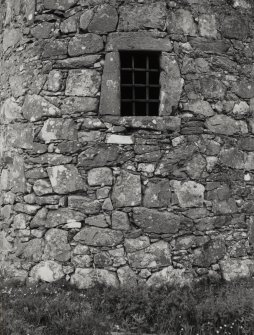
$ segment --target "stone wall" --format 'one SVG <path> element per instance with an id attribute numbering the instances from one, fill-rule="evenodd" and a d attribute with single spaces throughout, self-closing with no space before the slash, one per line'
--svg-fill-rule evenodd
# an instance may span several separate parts
<path id="1" fill-rule="evenodd" d="M 64 277 L 79 287 L 90 287 L 96 281 L 112 285 L 146 283 L 150 285 L 168 282 L 182 284 L 205 277 L 230 279 L 254 274 L 254 77 L 254 6 L 251 0 L 189 0 L 167 1 L 138 0 L 36 0 L 0 0 L 0 163 L 1 173 L 0 270 L 5 277 L 25 280 L 29 283 L 41 280 L 50 282 Z M 125 43 L 131 46 L 141 40 L 140 48 L 162 50 L 161 65 L 161 105 L 159 117 L 121 117 L 112 103 L 117 81 L 104 66 L 112 58 L 111 68 L 118 69 L 111 52 Z"/>

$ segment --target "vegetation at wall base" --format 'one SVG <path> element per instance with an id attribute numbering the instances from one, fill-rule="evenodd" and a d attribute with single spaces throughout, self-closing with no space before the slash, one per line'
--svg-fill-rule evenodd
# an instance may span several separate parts
<path id="1" fill-rule="evenodd" d="M 187 335 L 213 335 L 217 334 L 230 335 L 239 335 L 254 334 L 254 280 L 243 280 L 229 283 L 222 282 L 214 284 L 203 282 L 191 287 L 173 287 L 151 288 L 144 287 L 132 288 L 110 288 L 99 286 L 89 290 L 78 290 L 63 282 L 52 284 L 41 283 L 30 287 L 18 284 L 0 284 L 0 335 L 104 335 L 113 333 L 130 334 Z"/>

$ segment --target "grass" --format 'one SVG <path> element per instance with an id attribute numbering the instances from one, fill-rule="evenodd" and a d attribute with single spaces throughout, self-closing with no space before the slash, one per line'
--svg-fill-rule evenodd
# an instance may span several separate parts
<path id="1" fill-rule="evenodd" d="M 0 335 L 105 335 L 115 331 L 122 331 L 126 334 L 131 333 L 137 334 L 204 335 L 222 334 L 227 335 L 239 335 L 254 334 L 254 280 L 245 280 L 229 283 L 220 283 L 214 284 L 200 283 L 192 287 L 165 287 L 158 289 L 142 287 L 135 289 L 121 288 L 117 289 L 98 286 L 89 290 L 78 290 L 63 282 L 52 284 L 41 283 L 35 286 L 27 287 L 23 285 L 0 284 Z"/>

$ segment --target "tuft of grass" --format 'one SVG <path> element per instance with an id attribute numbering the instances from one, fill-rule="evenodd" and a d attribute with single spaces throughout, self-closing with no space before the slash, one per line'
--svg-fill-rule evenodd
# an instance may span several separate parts
<path id="1" fill-rule="evenodd" d="M 242 280 L 230 283 L 223 282 L 214 284 L 200 283 L 190 287 L 173 287 L 149 288 L 145 287 L 131 288 L 123 287 L 119 289 L 99 286 L 89 290 L 79 290 L 63 282 L 52 284 L 41 283 L 35 286 L 27 287 L 23 285 L 6 285 L 0 284 L 0 300 L 2 307 L 0 311 L 0 335 L 87 335 L 106 335 L 112 332 L 121 331 L 125 334 L 129 334 L 190 335 L 241 335 L 254 334 L 254 280 Z"/>

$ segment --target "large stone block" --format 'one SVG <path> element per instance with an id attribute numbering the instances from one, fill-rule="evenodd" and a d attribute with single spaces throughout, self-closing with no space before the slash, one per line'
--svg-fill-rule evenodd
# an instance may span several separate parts
<path id="1" fill-rule="evenodd" d="M 106 34 L 106 33 L 114 31 L 118 22 L 118 14 L 115 8 L 109 5 L 105 4 L 106 5 L 101 5 L 97 10 L 92 19 L 88 27 L 88 31 L 95 33 L 102 34 Z"/>
<path id="2" fill-rule="evenodd" d="M 82 70 L 70 70 L 67 78 L 66 85 L 66 89 L 65 91 L 66 95 L 73 96 L 78 96 L 83 97 L 81 96 L 90 97 L 95 97 L 99 90 L 101 81 L 101 77 L 97 71 L 95 70 L 88 69 L 84 69 Z"/>
<path id="3" fill-rule="evenodd" d="M 100 212 L 101 208 L 101 204 L 98 200 L 94 200 L 88 197 L 84 196 L 73 195 L 68 197 L 68 204 L 70 208 L 74 209 L 86 214 L 97 214 Z"/>
<path id="4" fill-rule="evenodd" d="M 221 114 L 217 114 L 219 115 L 215 115 L 207 120 L 206 123 L 207 128 L 212 132 L 220 134 L 229 135 L 240 134 L 244 134 L 248 133 L 248 131 L 247 124 L 243 121 L 238 121 L 228 116 Z"/>
<path id="5" fill-rule="evenodd" d="M 69 9 L 73 6 L 79 1 L 77 0 L 58 0 L 54 1 L 50 0 L 44 0 L 43 3 L 45 8 L 51 10 L 56 10 L 65 11 Z"/>
<path id="6" fill-rule="evenodd" d="M 188 181 L 184 182 L 178 181 L 174 180 L 176 181 L 172 181 L 172 185 L 174 189 L 174 191 L 178 199 L 180 206 L 184 208 L 193 207 L 202 207 L 203 205 L 204 199 L 204 195 L 205 187 L 201 184 L 197 183 L 193 181 Z"/>
<path id="7" fill-rule="evenodd" d="M 11 123 L 11 122 L 22 118 L 21 113 L 21 107 L 17 104 L 13 98 L 10 98 L 6 100 L 5 101 L 0 107 L 0 124 L 7 124 Z"/>
<path id="8" fill-rule="evenodd" d="M 80 289 L 86 289 L 90 288 L 99 284 L 101 285 L 108 286 L 117 287 L 119 286 L 119 282 L 115 273 L 107 270 L 99 269 L 87 269 L 77 268 L 75 272 L 71 277 L 71 284 L 72 284 L 76 286 Z"/>
<path id="9" fill-rule="evenodd" d="M 171 201 L 171 193 L 169 180 L 163 179 L 159 180 L 152 180 L 148 183 L 146 188 L 144 192 L 143 205 L 146 207 L 152 208 L 161 207 L 167 207 L 170 205 Z"/>
<path id="10" fill-rule="evenodd" d="M 171 266 L 168 266 L 160 271 L 153 273 L 149 279 L 148 278 L 147 285 L 150 286 L 155 287 L 159 287 L 167 285 L 172 286 L 183 286 L 191 284 L 191 283 L 193 279 L 191 274 L 186 273 L 184 269 L 176 269 Z"/>
<path id="11" fill-rule="evenodd" d="M 168 243 L 163 241 L 159 241 L 142 250 L 127 254 L 130 266 L 135 269 L 150 268 L 152 269 L 171 265 L 171 256 L 169 247 Z"/>
<path id="12" fill-rule="evenodd" d="M 39 137 L 47 143 L 51 142 L 53 140 L 77 140 L 77 132 L 76 125 L 74 121 L 69 119 L 56 119 L 51 118 L 46 121 L 45 122 L 43 126 L 39 135 Z"/>
<path id="13" fill-rule="evenodd" d="M 225 54 L 228 50 L 230 47 L 230 43 L 226 40 L 222 40 L 208 39 L 204 37 L 197 37 L 195 38 L 191 38 L 189 42 L 192 47 L 192 48 L 205 53 L 212 54 Z"/>
<path id="14" fill-rule="evenodd" d="M 83 190 L 86 188 L 83 180 L 77 169 L 74 165 L 69 164 L 67 165 L 62 165 L 50 167 L 47 169 L 51 184 L 53 188 L 54 192 L 55 192 L 59 194 L 66 194 L 79 190 Z"/>
<path id="15" fill-rule="evenodd" d="M 66 40 L 57 40 L 57 39 L 45 43 L 42 54 L 42 57 L 46 59 L 50 58 L 52 59 L 57 58 L 60 56 L 65 56 L 67 55 L 68 45 L 68 41 Z"/>
<path id="16" fill-rule="evenodd" d="M 141 204 L 141 185 L 140 176 L 123 170 L 120 175 L 121 176 L 118 176 L 112 192 L 112 200 L 115 206 L 118 207 L 136 206 Z"/>
<path id="17" fill-rule="evenodd" d="M 167 29 L 168 33 L 173 34 L 182 34 L 191 36 L 195 36 L 197 33 L 197 28 L 192 15 L 190 11 L 183 9 L 178 9 L 176 12 L 170 11 L 168 18 L 168 24 Z"/>
<path id="18" fill-rule="evenodd" d="M 48 230 L 45 235 L 45 240 L 44 259 L 48 260 L 49 258 L 50 260 L 63 261 L 61 262 L 67 261 L 70 259 L 71 255 L 70 251 L 71 249 L 70 244 L 69 246 L 67 238 L 68 236 L 68 232 L 60 229 L 51 228 L 53 229 Z"/>
<path id="19" fill-rule="evenodd" d="M 113 177 L 111 169 L 106 167 L 101 167 L 103 168 L 95 168 L 89 171 L 88 174 L 88 184 L 91 186 L 99 186 L 112 185 L 113 181 Z"/>
<path id="20" fill-rule="evenodd" d="M 102 247 L 110 247 L 115 246 L 121 243 L 123 238 L 123 233 L 120 231 L 113 230 L 106 228 L 101 228 L 89 226 L 83 228 L 79 233 L 74 236 L 74 240 L 82 243 L 89 246 Z"/>
<path id="21" fill-rule="evenodd" d="M 248 24 L 245 19 L 245 18 L 240 15 L 234 16 L 230 15 L 223 18 L 222 22 L 221 31 L 222 35 L 227 38 L 234 39 L 243 40 L 247 38 L 249 34 L 249 29 Z"/>
<path id="22" fill-rule="evenodd" d="M 22 34 L 20 30 L 18 29 L 8 29 L 8 28 L 4 30 L 3 37 L 3 41 L 2 46 L 4 51 L 5 51 L 9 48 L 14 46 L 19 42 L 20 42 L 22 38 Z"/>
<path id="23" fill-rule="evenodd" d="M 167 234 L 173 234 L 177 232 L 179 228 L 181 220 L 181 217 L 175 214 L 168 212 L 161 212 L 153 209 L 149 209 L 142 207 L 138 207 L 133 209 L 133 218 L 136 225 L 143 229 L 146 233 Z"/>
<path id="24" fill-rule="evenodd" d="M 232 89 L 235 94 L 241 98 L 246 99 L 250 99 L 254 97 L 254 82 L 252 81 L 247 81 L 246 79 L 242 79 L 244 80 L 238 81 L 234 84 Z"/>
<path id="25" fill-rule="evenodd" d="M 148 4 L 140 4 L 126 5 L 121 7 L 120 13 L 119 26 L 120 30 L 127 31 L 133 31 L 146 28 L 151 28 L 156 29 L 163 30 L 165 24 L 166 18 L 166 7 L 164 2 L 157 1 L 159 2 Z"/>
<path id="26" fill-rule="evenodd" d="M 106 146 L 102 144 L 98 145 L 94 145 L 93 147 L 90 147 L 84 151 L 79 155 L 78 160 L 79 166 L 81 166 L 86 169 L 97 168 L 95 167 L 111 166 L 115 164 L 118 160 L 120 154 L 120 150 L 119 146 Z"/>
<path id="27" fill-rule="evenodd" d="M 102 37 L 92 33 L 87 33 L 89 34 L 80 35 L 73 37 L 70 41 L 68 47 L 68 52 L 71 57 L 76 56 L 78 56 L 86 54 L 92 54 L 97 53 L 103 49 L 103 41 Z"/>
<path id="28" fill-rule="evenodd" d="M 48 194 L 53 193 L 53 190 L 51 186 L 50 182 L 44 179 L 38 179 L 40 180 L 36 180 L 33 186 L 33 189 L 36 195 L 40 196 Z"/>
<path id="29" fill-rule="evenodd" d="M 210 99 L 223 99 L 225 95 L 227 89 L 225 85 L 219 80 L 217 78 L 211 77 L 208 77 L 201 79 L 200 83 L 201 85 L 201 92 L 205 98 Z"/>
<path id="30" fill-rule="evenodd" d="M 68 208 L 58 208 L 60 209 L 49 211 L 47 214 L 44 218 L 45 221 L 44 221 L 43 225 L 48 228 L 53 228 L 61 225 L 73 223 L 77 223 L 85 220 L 85 214 L 82 213 L 77 211 L 72 210 Z"/>
<path id="31" fill-rule="evenodd" d="M 61 279 L 64 275 L 62 268 L 62 265 L 54 261 L 43 261 L 33 267 L 30 272 L 30 276 L 33 280 L 34 281 L 39 282 L 37 281 L 53 282 Z"/>
<path id="32" fill-rule="evenodd" d="M 204 14 L 199 17 L 199 29 L 200 35 L 204 37 L 215 38 L 217 37 L 217 27 L 215 15 L 208 14 Z"/>
<path id="33" fill-rule="evenodd" d="M 38 95 L 27 95 L 24 104 L 22 108 L 22 111 L 23 115 L 27 120 L 32 122 L 40 120 L 43 117 L 61 116 L 61 112 L 59 109 L 49 102 L 44 98 Z"/>
<path id="34" fill-rule="evenodd" d="M 217 262 L 224 257 L 226 253 L 226 249 L 225 242 L 221 239 L 217 239 L 210 241 L 204 245 L 202 249 L 195 249 L 194 251 L 193 260 L 193 264 L 200 267 L 208 267 Z"/>
<path id="35" fill-rule="evenodd" d="M 25 246 L 22 252 L 22 258 L 23 258 L 28 261 L 37 262 L 41 261 L 42 259 L 43 252 L 44 248 L 44 242 L 42 239 L 36 238 L 31 240 L 25 245 Z"/>

